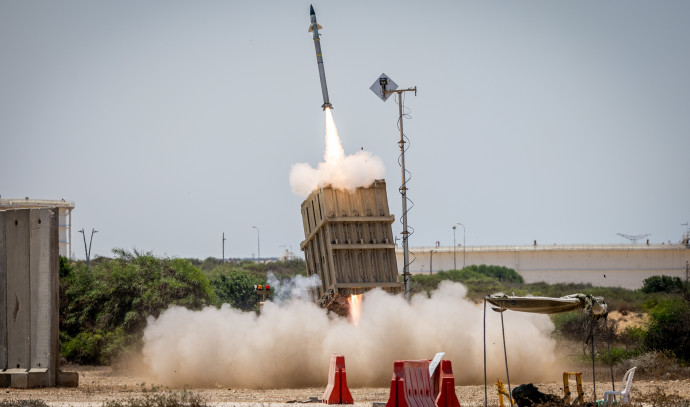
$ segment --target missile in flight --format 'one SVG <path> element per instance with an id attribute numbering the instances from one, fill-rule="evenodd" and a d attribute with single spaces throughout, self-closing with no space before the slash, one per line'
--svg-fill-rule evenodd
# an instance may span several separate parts
<path id="1" fill-rule="evenodd" d="M 332 105 L 329 101 L 328 91 L 326 81 L 321 48 L 320 42 L 320 38 L 318 30 L 324 28 L 317 23 L 315 12 L 312 5 L 310 5 L 310 21 L 309 32 L 313 33 L 313 38 L 315 47 L 317 63 L 320 78 L 323 100 L 324 102 L 322 106 L 323 110 L 328 109 L 326 108 L 332 109 Z"/>

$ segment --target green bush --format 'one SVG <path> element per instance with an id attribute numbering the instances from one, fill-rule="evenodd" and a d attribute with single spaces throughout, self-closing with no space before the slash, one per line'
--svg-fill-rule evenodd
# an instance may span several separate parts
<path id="1" fill-rule="evenodd" d="M 265 284 L 265 279 L 254 274 L 240 269 L 232 269 L 228 271 L 221 267 L 218 267 L 211 273 L 210 282 L 220 303 L 227 303 L 235 308 L 247 311 L 253 310 L 258 305 L 259 297 L 254 290 L 254 285 Z"/>
<path id="2" fill-rule="evenodd" d="M 678 277 L 674 277 L 663 275 L 655 275 L 645 279 L 641 291 L 645 293 L 654 293 L 658 292 L 673 293 L 681 293 L 685 288 L 685 283 Z"/>
<path id="3" fill-rule="evenodd" d="M 92 263 L 88 271 L 83 262 L 72 265 L 69 271 L 66 263 L 61 262 L 61 274 L 65 274 L 60 283 L 60 314 L 62 353 L 68 360 L 81 363 L 108 364 L 123 351 L 129 348 L 138 346 L 148 316 L 158 317 L 160 313 L 171 305 L 180 305 L 194 310 L 217 303 L 215 294 L 206 276 L 186 259 L 157 258 L 149 253 L 127 252 L 116 248 L 116 259 L 100 258 Z"/>
<path id="4" fill-rule="evenodd" d="M 610 349 L 611 363 L 615 365 L 623 361 L 639 355 L 640 351 L 636 349 L 634 350 L 629 350 L 622 347 L 618 347 L 612 346 Z M 607 365 L 610 363 L 609 358 L 609 352 L 606 350 L 597 353 L 596 360 Z"/>
<path id="5" fill-rule="evenodd" d="M 690 302 L 680 299 L 649 300 L 646 306 L 651 317 L 651 321 L 645 339 L 645 345 L 649 350 L 666 351 L 670 351 L 675 357 L 684 362 L 690 362 Z"/>
<path id="6" fill-rule="evenodd" d="M 471 265 L 463 269 L 463 271 L 469 270 L 469 271 L 473 272 L 502 281 L 523 284 L 525 279 L 513 269 L 501 266 L 489 265 L 481 264 L 483 265 Z"/>

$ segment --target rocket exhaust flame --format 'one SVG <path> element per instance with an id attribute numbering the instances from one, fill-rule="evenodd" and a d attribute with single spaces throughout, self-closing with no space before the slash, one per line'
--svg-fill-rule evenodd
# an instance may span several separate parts
<path id="1" fill-rule="evenodd" d="M 349 306 L 349 313 L 350 319 L 354 326 L 358 326 L 361 318 L 362 304 L 362 294 L 357 295 L 353 294 L 348 297 L 347 299 Z"/>
<path id="2" fill-rule="evenodd" d="M 333 117 L 331 109 L 325 109 L 326 123 L 326 148 L 324 156 L 325 163 L 330 163 L 337 165 L 343 161 L 345 156 L 344 152 Z"/>

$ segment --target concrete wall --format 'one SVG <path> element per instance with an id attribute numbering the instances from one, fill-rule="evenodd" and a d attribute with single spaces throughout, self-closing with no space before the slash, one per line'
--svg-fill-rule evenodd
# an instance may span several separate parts
<path id="1" fill-rule="evenodd" d="M 481 264 L 505 266 L 516 270 L 527 282 L 570 283 L 590 283 L 594 285 L 637 289 L 642 287 L 644 279 L 654 275 L 662 275 L 676 276 L 685 279 L 686 262 L 690 262 L 690 250 L 683 245 L 630 245 L 606 245 L 516 246 L 473 247 L 457 247 L 454 254 L 453 247 L 418 247 L 410 249 L 416 259 L 410 266 L 410 271 L 415 274 L 422 273 L 428 274 L 433 266 L 433 272 L 453 269 L 455 260 L 456 268 L 461 269 L 464 265 Z M 402 250 L 397 248 L 396 255 L 399 271 L 402 271 Z"/>
<path id="2" fill-rule="evenodd" d="M 0 296 L 0 329 L 6 336 L 0 336 L 0 385 L 24 388 L 57 385 L 58 357 L 58 281 L 59 275 L 58 250 L 58 209 L 25 209 L 0 211 Z"/>

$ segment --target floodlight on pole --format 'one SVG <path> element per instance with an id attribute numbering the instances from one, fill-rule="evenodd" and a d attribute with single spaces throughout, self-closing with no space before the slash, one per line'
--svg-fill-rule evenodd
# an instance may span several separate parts
<path id="1" fill-rule="evenodd" d="M 456 225 L 454 225 L 452 226 L 453 232 L 453 256 L 454 266 L 454 270 L 457 270 L 456 261 Z"/>
<path id="2" fill-rule="evenodd" d="M 397 94 L 398 110 L 398 125 L 400 136 L 399 143 L 400 153 L 399 164 L 400 162 L 402 183 L 399 189 L 402 201 L 402 223 L 403 229 L 402 233 L 403 255 L 403 275 L 406 297 L 409 303 L 411 298 L 410 285 L 409 280 L 410 276 L 409 267 L 409 251 L 408 240 L 411 233 L 408 228 L 407 215 L 408 211 L 407 184 L 409 171 L 406 170 L 405 165 L 406 137 L 403 130 L 403 96 L 404 92 L 414 92 L 416 97 L 417 88 L 397 89 L 397 85 L 387 75 L 381 74 L 370 88 L 377 96 L 385 102 L 393 93 Z"/>
<path id="3" fill-rule="evenodd" d="M 227 240 L 224 235 L 224 231 L 222 234 L 222 262 L 224 265 L 225 261 L 225 257 L 224 253 L 225 247 L 225 241 Z"/>
<path id="4" fill-rule="evenodd" d="M 257 226 L 253 226 L 251 227 L 257 230 L 257 258 L 259 259 L 261 258 L 260 253 L 260 231 L 258 227 Z"/>

